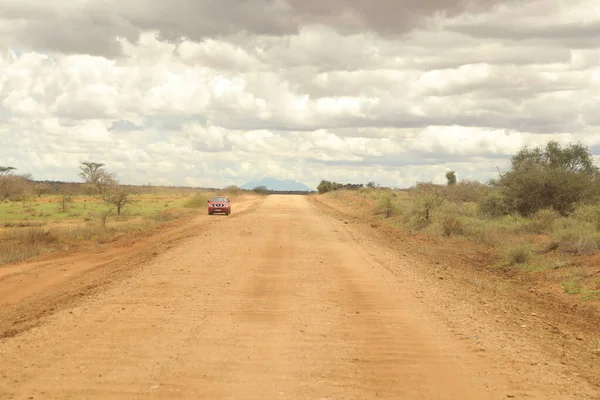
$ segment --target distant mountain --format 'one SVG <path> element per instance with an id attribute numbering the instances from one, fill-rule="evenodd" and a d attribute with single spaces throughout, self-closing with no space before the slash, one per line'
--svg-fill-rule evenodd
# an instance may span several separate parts
<path id="1" fill-rule="evenodd" d="M 263 179 L 249 182 L 241 186 L 242 189 L 251 190 L 257 187 L 262 186 L 266 187 L 268 190 L 277 191 L 300 191 L 298 192 L 315 191 L 304 184 L 293 180 L 280 180 L 272 178 L 265 178 Z"/>

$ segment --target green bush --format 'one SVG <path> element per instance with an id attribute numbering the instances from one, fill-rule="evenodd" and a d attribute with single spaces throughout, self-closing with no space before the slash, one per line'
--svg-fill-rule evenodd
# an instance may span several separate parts
<path id="1" fill-rule="evenodd" d="M 464 229 L 463 224 L 459 217 L 455 214 L 450 214 L 443 217 L 442 223 L 442 227 L 444 236 L 449 237 L 455 234 L 460 234 L 464 233 Z"/>
<path id="2" fill-rule="evenodd" d="M 254 192 L 261 195 L 265 195 L 270 193 L 271 191 L 265 186 L 257 186 L 252 189 L 253 191 Z"/>
<path id="3" fill-rule="evenodd" d="M 598 168 L 594 165 L 591 153 L 582 144 L 572 144 L 562 149 L 557 142 L 551 141 L 545 148 L 523 149 L 512 158 L 512 170 L 502 175 L 498 183 L 507 202 L 511 209 L 523 216 L 529 216 L 542 209 L 554 209 L 562 215 L 566 216 L 573 212 L 577 203 L 588 202 L 598 199 Z"/>
<path id="4" fill-rule="evenodd" d="M 464 180 L 455 184 L 447 186 L 443 188 L 443 194 L 445 199 L 454 202 L 470 202 L 474 203 L 478 202 L 489 193 L 491 189 L 489 186 L 479 182 L 470 180 Z"/>
<path id="5" fill-rule="evenodd" d="M 581 224 L 578 226 L 564 226 L 554 231 L 551 237 L 558 247 L 559 251 L 576 254 L 578 255 L 595 253 L 600 247 L 600 233 L 596 232 L 590 224 Z"/>
<path id="6" fill-rule="evenodd" d="M 392 193 L 388 191 L 384 191 L 379 197 L 377 208 L 377 212 L 383 214 L 386 218 L 390 218 L 394 213 L 395 207 Z"/>
<path id="7" fill-rule="evenodd" d="M 430 225 L 433 217 L 433 213 L 443 202 L 443 198 L 436 192 L 427 192 L 417 196 L 414 203 L 413 214 L 413 225 L 418 229 L 424 228 Z"/>
<path id="8" fill-rule="evenodd" d="M 592 225 L 596 231 L 600 231 L 600 205 L 596 204 L 584 204 L 576 207 L 572 217 L 579 221 Z"/>
<path id="9" fill-rule="evenodd" d="M 506 202 L 504 195 L 501 193 L 495 191 L 493 192 L 489 192 L 484 198 L 480 200 L 478 205 L 479 213 L 483 216 L 487 218 L 499 218 L 509 214 L 509 208 Z"/>
<path id="10" fill-rule="evenodd" d="M 550 233 L 553 231 L 555 222 L 561 217 L 559 213 L 553 210 L 545 209 L 537 212 L 529 218 L 527 222 L 521 227 L 524 232 L 539 234 Z"/>
<path id="11" fill-rule="evenodd" d="M 197 194 L 185 203 L 184 207 L 189 208 L 199 208 L 206 207 L 209 199 L 209 196 L 206 194 L 201 193 Z"/>

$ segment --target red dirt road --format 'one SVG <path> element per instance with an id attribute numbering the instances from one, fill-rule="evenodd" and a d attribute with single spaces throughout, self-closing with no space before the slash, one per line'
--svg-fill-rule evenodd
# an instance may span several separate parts
<path id="1" fill-rule="evenodd" d="M 198 217 L 207 223 L 194 222 L 179 241 L 136 264 L 131 259 L 117 267 L 95 268 L 71 281 L 59 282 L 29 297 L 1 303 L 0 327 L 5 333 L 0 342 L 0 399 L 460 399 L 501 399 L 509 397 L 535 399 L 599 399 L 600 391 L 583 379 L 545 370 L 526 376 L 512 364 L 516 344 L 508 336 L 505 341 L 506 356 L 483 357 L 478 349 L 461 339 L 454 329 L 427 304 L 439 301 L 434 297 L 416 298 L 420 282 L 411 265 L 394 250 L 377 244 L 352 226 L 325 213 L 303 196 L 271 196 L 242 212 L 226 217 Z M 21 328 L 6 335 L 11 323 Z M 0 294 L 7 283 L 10 277 L 0 281 Z"/>

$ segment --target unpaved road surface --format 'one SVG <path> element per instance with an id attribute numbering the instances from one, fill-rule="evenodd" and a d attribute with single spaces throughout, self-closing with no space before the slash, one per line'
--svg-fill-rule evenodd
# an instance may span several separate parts
<path id="1" fill-rule="evenodd" d="M 0 399 L 391 399 L 591 399 L 600 393 L 583 379 L 545 371 L 523 375 L 510 357 L 519 351 L 508 338 L 505 343 L 506 353 L 485 357 L 446 323 L 452 316 L 439 317 L 426 302 L 436 303 L 436 298 L 416 299 L 419 280 L 413 273 L 402 274 L 410 268 L 393 250 L 369 240 L 344 221 L 334 218 L 302 196 L 270 196 L 242 212 L 228 217 L 215 216 L 181 241 L 136 266 L 128 262 L 129 268 L 107 269 L 111 278 L 80 294 L 76 301 L 54 286 L 38 301 L 22 299 L 24 305 L 0 314 L 6 324 L 9 318 L 26 320 L 42 300 L 50 304 L 54 295 L 70 301 L 36 317 L 38 322 L 0 340 Z"/>

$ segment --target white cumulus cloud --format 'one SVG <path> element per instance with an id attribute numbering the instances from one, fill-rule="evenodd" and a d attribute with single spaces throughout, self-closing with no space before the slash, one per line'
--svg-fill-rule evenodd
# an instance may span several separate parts
<path id="1" fill-rule="evenodd" d="M 585 143 L 597 156 L 600 152 L 600 23 L 598 3 L 592 0 L 478 1 L 381 2 L 379 8 L 364 0 L 335 0 L 325 3 L 312 0 L 228 0 L 223 3 L 145 0 L 133 3 L 100 0 L 43 2 L 0 1 L 0 165 L 11 165 L 40 179 L 77 180 L 78 162 L 89 159 L 101 161 L 125 183 L 224 186 L 266 177 L 295 179 L 315 187 L 321 179 L 365 183 L 373 180 L 389 186 L 406 187 L 420 181 L 444 182 L 445 170 L 456 170 L 459 178 L 489 179 L 508 164 L 511 155 L 524 145 L 541 145 L 550 140 Z"/>

